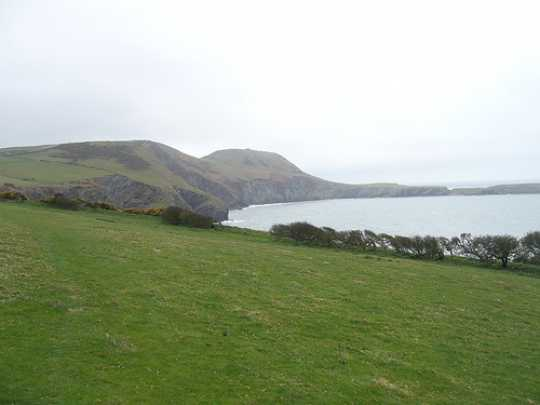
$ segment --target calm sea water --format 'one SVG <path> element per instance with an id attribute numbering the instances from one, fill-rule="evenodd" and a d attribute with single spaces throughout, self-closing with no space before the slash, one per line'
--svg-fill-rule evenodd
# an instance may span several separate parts
<path id="1" fill-rule="evenodd" d="M 228 225 L 260 230 L 268 230 L 273 224 L 306 221 L 318 226 L 327 226 L 338 230 L 365 229 L 392 234 L 452 236 L 465 232 L 476 234 L 511 234 L 519 237 L 532 230 L 540 230 L 540 195 L 497 195 L 495 196 L 465 196 L 390 198 L 329 200 L 253 206 L 240 210 L 231 211 Z"/>

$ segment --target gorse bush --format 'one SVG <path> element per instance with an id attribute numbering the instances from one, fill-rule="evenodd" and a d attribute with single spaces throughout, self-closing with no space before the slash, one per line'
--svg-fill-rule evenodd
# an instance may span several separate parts
<path id="1" fill-rule="evenodd" d="M 108 203 L 102 202 L 88 202 L 86 200 L 83 204 L 85 208 L 101 209 L 105 210 L 118 211 L 118 209 L 113 205 Z"/>
<path id="2" fill-rule="evenodd" d="M 167 208 L 162 211 L 161 216 L 164 222 L 173 225 L 181 225 L 198 228 L 212 228 L 214 221 L 212 218 L 198 214 L 194 212 L 178 207 L 172 206 Z"/>
<path id="3" fill-rule="evenodd" d="M 66 197 L 61 193 L 57 193 L 52 197 L 48 199 L 41 201 L 48 205 L 57 208 L 69 210 L 78 210 L 81 206 L 81 202 L 77 200 L 70 199 Z"/>
<path id="4" fill-rule="evenodd" d="M 27 197 L 21 193 L 16 191 L 3 191 L 5 192 L 0 192 L 0 201 L 4 200 L 5 201 L 16 201 L 20 202 L 28 200 L 27 199 Z"/>
<path id="5" fill-rule="evenodd" d="M 122 211 L 132 214 L 142 215 L 157 216 L 161 216 L 165 210 L 165 208 L 127 208 Z"/>

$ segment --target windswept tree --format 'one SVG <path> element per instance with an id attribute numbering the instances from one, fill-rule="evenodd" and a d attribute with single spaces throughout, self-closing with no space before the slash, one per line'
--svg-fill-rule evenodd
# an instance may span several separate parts
<path id="1" fill-rule="evenodd" d="M 413 244 L 411 238 L 405 236 L 397 235 L 392 239 L 392 247 L 396 253 L 400 254 L 401 255 L 410 255 L 412 250 Z"/>
<path id="2" fill-rule="evenodd" d="M 411 248 L 413 256 L 419 258 L 424 257 L 425 250 L 424 245 L 424 241 L 422 237 L 417 235 L 411 238 Z"/>
<path id="3" fill-rule="evenodd" d="M 439 239 L 439 243 L 446 254 L 446 252 L 451 256 L 453 256 L 457 254 L 459 250 L 460 243 L 460 239 L 457 237 L 448 238 L 444 237 L 441 237 L 437 239 Z"/>
<path id="4" fill-rule="evenodd" d="M 520 244 L 518 239 L 512 236 L 508 235 L 498 235 L 494 236 L 490 236 L 490 242 L 487 248 L 488 250 L 489 256 L 497 260 L 501 261 L 502 267 L 505 268 L 507 267 L 509 262 L 515 258 L 519 251 Z"/>
<path id="5" fill-rule="evenodd" d="M 339 233 L 339 238 L 348 246 L 355 248 L 366 249 L 366 243 L 364 235 L 362 231 L 358 230 L 353 230 L 351 231 L 343 231 Z"/>
<path id="6" fill-rule="evenodd" d="M 381 233 L 377 235 L 378 242 L 380 247 L 384 249 L 388 249 L 390 248 L 392 244 L 393 236 L 386 233 Z"/>
<path id="7" fill-rule="evenodd" d="M 366 229 L 363 233 L 364 233 L 365 240 L 366 244 L 366 247 L 372 249 L 376 249 L 379 245 L 379 241 L 378 236 L 375 232 Z"/>
<path id="8" fill-rule="evenodd" d="M 338 238 L 338 234 L 335 229 L 328 227 L 323 226 L 323 227 L 319 228 L 326 234 L 326 236 L 332 240 L 337 240 Z"/>
<path id="9" fill-rule="evenodd" d="M 427 236 L 424 237 L 420 236 L 408 237 L 397 235 L 392 238 L 391 248 L 397 253 L 401 255 L 407 255 L 419 258 L 424 258 L 434 260 L 439 260 L 444 258 L 444 250 L 441 245 L 438 238 Z"/>
<path id="10" fill-rule="evenodd" d="M 290 229 L 289 225 L 281 224 L 276 224 L 271 227 L 270 232 L 271 235 L 276 238 L 290 238 Z"/>
<path id="11" fill-rule="evenodd" d="M 309 223 L 305 222 L 295 222 L 287 225 L 275 225 L 271 230 L 272 235 L 280 237 L 284 235 L 289 238 L 299 242 L 322 246 L 331 246 L 334 241 L 337 237 L 336 231 L 330 228 L 320 228 Z"/>
<path id="12" fill-rule="evenodd" d="M 433 260 L 440 260 L 444 259 L 444 250 L 440 242 L 439 238 L 431 236 L 426 236 L 423 238 L 424 248 L 424 257 Z"/>
<path id="13" fill-rule="evenodd" d="M 533 232 L 529 232 L 526 236 L 521 239 L 521 243 L 524 251 L 525 258 L 529 261 L 540 264 L 540 231 Z"/>
<path id="14" fill-rule="evenodd" d="M 462 233 L 459 238 L 458 247 L 460 255 L 477 259 L 484 262 L 489 261 L 489 256 L 487 252 L 486 246 L 488 245 L 489 241 L 487 236 L 474 237 L 469 233 Z"/>
<path id="15" fill-rule="evenodd" d="M 278 224 L 273 226 L 270 231 L 271 235 L 277 238 L 286 238 L 311 245 L 355 249 L 390 249 L 399 255 L 422 259 L 435 260 L 443 260 L 446 253 L 475 259 L 485 263 L 499 261 L 503 268 L 507 268 L 510 262 L 520 260 L 540 263 L 540 232 L 531 232 L 520 240 L 510 235 L 487 235 L 474 237 L 468 233 L 464 233 L 457 237 L 452 238 L 428 236 L 415 236 L 409 237 L 398 235 L 393 236 L 385 233 L 378 234 L 369 230 L 338 231 L 327 227 L 318 227 L 305 222 L 297 222 L 286 225 Z"/>
<path id="16" fill-rule="evenodd" d="M 425 236 L 423 237 L 418 235 L 410 238 L 411 248 L 412 253 L 414 257 L 420 258 L 424 258 L 434 260 L 440 260 L 444 258 L 444 251 L 441 246 L 439 239 L 432 236 Z"/>
<path id="17" fill-rule="evenodd" d="M 507 267 L 509 262 L 515 258 L 518 255 L 520 246 L 518 238 L 508 235 L 486 235 L 473 238 L 469 240 L 468 238 L 461 238 L 462 241 L 466 239 L 466 254 L 473 256 L 484 262 L 495 261 L 500 261 L 503 268 Z"/>

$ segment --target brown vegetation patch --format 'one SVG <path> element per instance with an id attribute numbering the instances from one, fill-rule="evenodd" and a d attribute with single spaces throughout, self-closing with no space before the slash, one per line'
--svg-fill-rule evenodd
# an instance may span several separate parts
<path id="1" fill-rule="evenodd" d="M 159 216 L 163 214 L 164 208 L 127 208 L 123 210 L 123 211 L 127 213 L 141 215 Z"/>
<path id="2" fill-rule="evenodd" d="M 93 143 L 75 143 L 60 145 L 56 148 L 63 151 L 62 158 L 77 160 L 104 159 L 112 159 L 130 169 L 137 170 L 141 170 L 150 167 L 149 163 L 140 157 L 133 151 L 131 146 L 126 144 L 108 143 L 101 144 Z"/>
<path id="3" fill-rule="evenodd" d="M 390 381 L 383 377 L 378 378 L 373 381 L 376 385 L 386 389 L 389 390 L 397 392 L 402 395 L 409 396 L 411 393 L 407 389 L 400 387 L 396 384 L 390 382 Z"/>

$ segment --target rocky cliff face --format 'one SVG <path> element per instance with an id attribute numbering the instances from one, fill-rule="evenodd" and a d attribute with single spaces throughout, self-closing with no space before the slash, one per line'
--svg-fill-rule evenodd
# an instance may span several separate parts
<path id="1" fill-rule="evenodd" d="M 90 202 L 104 202 L 119 208 L 144 208 L 156 206 L 166 206 L 173 205 L 188 209 L 214 218 L 218 221 L 228 220 L 228 210 L 217 206 L 211 202 L 209 198 L 202 194 L 187 190 L 179 189 L 167 190 L 140 182 L 132 180 L 127 177 L 119 175 L 111 175 L 78 182 L 74 182 L 60 185 L 23 187 L 3 186 L 5 190 L 15 190 L 21 192 L 30 200 L 43 200 L 51 198 L 56 194 L 60 193 L 71 199 L 79 199 Z"/>
<path id="2" fill-rule="evenodd" d="M 425 196 L 448 195 L 448 190 L 444 187 L 418 187 L 396 186 L 376 186 L 372 185 L 366 186 L 353 186 L 329 182 L 311 176 L 303 175 L 282 179 L 258 179 L 238 182 L 237 186 L 239 199 L 242 206 L 258 204 L 289 202 L 329 199 L 356 198 L 397 197 Z"/>
<path id="3" fill-rule="evenodd" d="M 153 202 L 166 198 L 164 191 L 159 188 L 146 184 L 132 180 L 124 176 L 116 175 L 111 175 L 82 181 L 58 185 L 23 187 L 19 189 L 30 199 L 35 200 L 41 200 L 49 198 L 58 193 L 64 194 L 67 198 L 80 199 L 91 202 L 104 202 L 120 208 L 126 208 L 131 207 L 136 208 L 150 206 Z"/>

